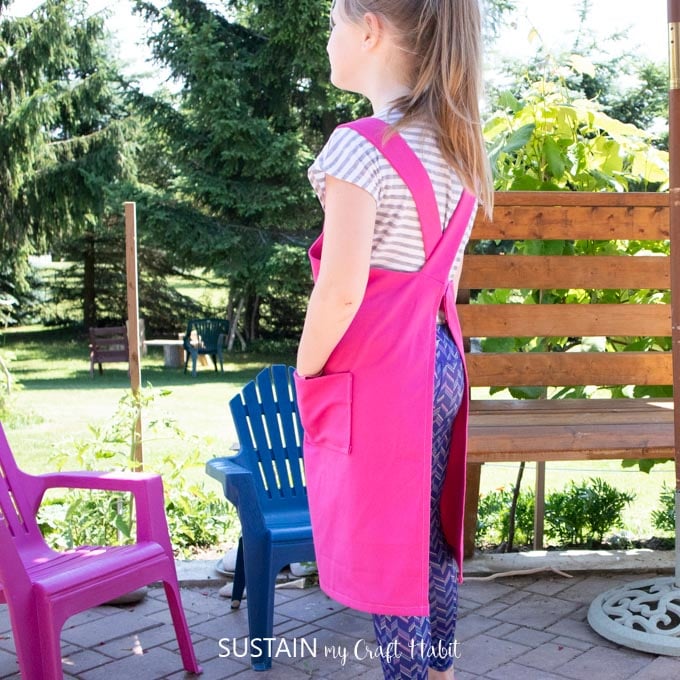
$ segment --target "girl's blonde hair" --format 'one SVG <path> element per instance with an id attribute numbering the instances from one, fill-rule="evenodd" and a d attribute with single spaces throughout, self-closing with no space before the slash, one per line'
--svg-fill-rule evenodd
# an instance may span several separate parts
<path id="1" fill-rule="evenodd" d="M 394 105 L 404 115 L 394 127 L 397 131 L 417 118 L 433 126 L 442 155 L 455 170 L 466 188 L 477 196 L 490 218 L 493 205 L 493 186 L 490 167 L 482 133 L 479 105 L 483 90 L 481 20 L 478 0 L 335 0 L 339 10 L 349 21 L 358 22 L 369 12 L 386 21 L 395 33 L 399 47 L 410 56 L 412 68 L 410 83 L 412 93 L 397 100 Z"/>

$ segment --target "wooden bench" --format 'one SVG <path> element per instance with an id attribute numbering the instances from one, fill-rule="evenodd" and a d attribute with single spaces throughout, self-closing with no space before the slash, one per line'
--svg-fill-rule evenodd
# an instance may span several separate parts
<path id="1" fill-rule="evenodd" d="M 129 352 L 127 326 L 123 326 L 107 327 L 89 327 L 89 334 L 90 364 L 90 375 L 94 378 L 94 365 L 98 363 L 100 376 L 103 372 L 102 367 L 102 363 L 129 362 Z"/>
<path id="2" fill-rule="evenodd" d="M 610 240 L 661 241 L 669 239 L 669 195 L 654 193 L 507 192 L 498 194 L 492 223 L 479 212 L 462 273 L 458 308 L 465 338 L 552 338 L 565 340 L 571 351 L 514 351 L 500 346 L 493 352 L 468 351 L 467 358 L 471 387 L 511 386 L 542 387 L 548 395 L 558 386 L 673 385 L 671 352 L 654 346 L 648 351 L 576 351 L 579 339 L 602 336 L 625 340 L 642 337 L 665 338 L 671 337 L 670 278 L 669 257 L 656 254 L 618 255 L 605 248 L 593 255 L 543 255 L 513 254 L 512 244 L 519 241 Z M 536 518 L 542 518 L 545 461 L 638 458 L 668 458 L 674 456 L 673 400 L 653 398 L 471 399 L 466 516 L 466 557 L 474 552 L 481 467 L 484 462 L 537 461 Z M 550 294 L 538 293 L 538 304 L 480 304 L 478 291 L 499 289 L 582 290 L 595 291 L 590 304 L 550 304 Z M 475 254 L 475 244 L 485 240 L 504 243 L 507 254 Z M 611 290 L 627 290 L 629 303 L 597 304 Z M 662 291 L 651 304 L 635 304 L 636 294 L 641 288 Z M 541 521 L 536 530 L 536 546 L 542 546 Z"/>

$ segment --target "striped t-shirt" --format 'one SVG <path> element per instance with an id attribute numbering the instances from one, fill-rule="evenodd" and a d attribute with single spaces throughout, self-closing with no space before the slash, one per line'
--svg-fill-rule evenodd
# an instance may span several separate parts
<path id="1" fill-rule="evenodd" d="M 417 271 L 423 266 L 425 259 L 423 239 L 415 202 L 407 186 L 391 165 L 375 146 L 359 133 L 350 128 L 338 128 L 333 133 L 309 170 L 309 179 L 323 207 L 325 195 L 325 177 L 329 175 L 356 185 L 370 193 L 376 201 L 377 209 L 370 266 L 399 271 Z M 433 135 L 422 125 L 414 124 L 398 131 L 422 162 L 433 184 L 443 229 L 447 226 L 462 194 L 463 188 L 456 174 L 443 158 Z M 459 250 L 455 257 L 450 278 L 457 281 L 462 267 L 463 253 L 471 231 L 476 211 L 473 212 Z M 389 123 L 397 121 L 401 114 L 393 110 L 386 110 L 375 116 Z"/>

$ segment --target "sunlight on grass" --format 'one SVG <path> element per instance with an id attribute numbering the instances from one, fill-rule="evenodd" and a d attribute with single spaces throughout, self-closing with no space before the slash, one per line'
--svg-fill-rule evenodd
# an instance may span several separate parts
<path id="1" fill-rule="evenodd" d="M 55 452 L 68 451 L 70 443 L 92 439 L 88 427 L 105 425 L 114 416 L 119 400 L 130 390 L 126 364 L 105 364 L 103 374 L 90 378 L 87 339 L 83 336 L 73 338 L 67 331 L 32 328 L 14 330 L 4 336 L 4 345 L 14 356 L 10 367 L 21 388 L 15 393 L 13 410 L 23 415 L 17 425 L 8 427 L 8 437 L 19 462 L 27 471 L 40 472 L 49 470 L 49 459 Z M 153 419 L 171 418 L 186 435 L 184 439 L 168 437 L 159 438 L 150 433 L 144 444 L 144 456 L 149 468 L 167 455 L 186 457 L 196 450 L 200 450 L 200 464 L 190 471 L 198 480 L 216 488 L 216 483 L 204 474 L 204 463 L 214 456 L 231 454 L 236 438 L 227 403 L 262 367 L 273 362 L 290 362 L 293 357 L 235 354 L 227 357 L 223 373 L 199 365 L 196 379 L 181 369 L 163 367 L 162 349 L 155 347 L 142 360 L 142 385 L 169 391 L 168 395 L 156 400 L 151 413 L 143 413 L 143 424 Z"/>

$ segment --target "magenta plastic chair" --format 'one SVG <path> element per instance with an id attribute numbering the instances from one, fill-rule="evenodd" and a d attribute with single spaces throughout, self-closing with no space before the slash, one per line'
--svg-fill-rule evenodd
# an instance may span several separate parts
<path id="1" fill-rule="evenodd" d="M 24 680 L 54 680 L 63 678 L 60 645 L 60 636 L 63 625 L 70 616 L 157 581 L 163 582 L 185 671 L 200 673 L 182 606 L 174 560 L 164 509 L 162 481 L 160 475 L 145 473 L 124 473 L 72 472 L 32 475 L 24 472 L 17 467 L 3 429 L 0 424 L 0 587 L 0 601 L 8 604 L 20 670 Z M 35 518 L 45 490 L 59 487 L 131 492 L 134 497 L 137 521 L 137 541 L 134 545 L 101 547 L 81 547 L 61 553 L 50 549 L 44 541 Z"/>

